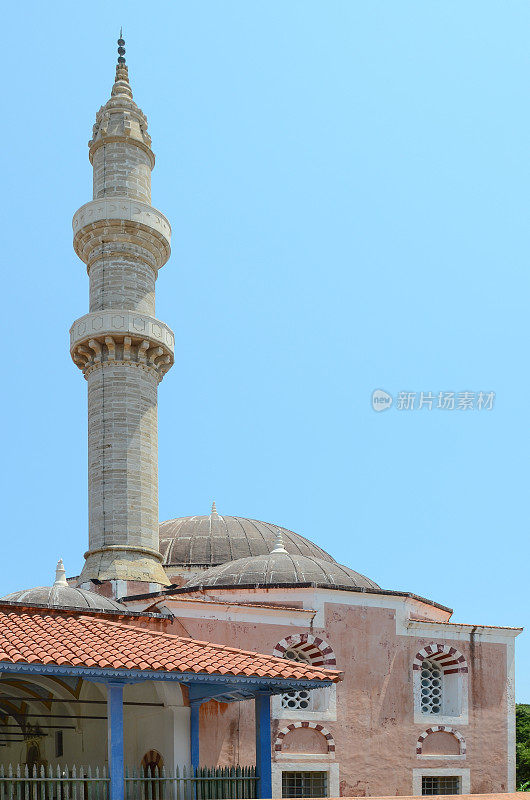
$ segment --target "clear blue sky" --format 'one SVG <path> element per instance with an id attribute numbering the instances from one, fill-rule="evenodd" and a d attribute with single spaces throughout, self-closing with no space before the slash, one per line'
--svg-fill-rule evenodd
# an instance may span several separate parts
<path id="1" fill-rule="evenodd" d="M 3 358 L 2 592 L 50 582 L 59 555 L 72 575 L 80 570 L 87 541 L 86 385 L 68 354 L 68 331 L 72 321 L 88 311 L 88 280 L 71 247 L 71 214 L 92 197 L 87 145 L 96 112 L 108 97 L 113 78 L 117 32 L 123 24 L 134 96 L 148 116 L 157 163 L 153 176 L 153 201 L 173 222 L 173 254 L 157 283 L 157 314 L 176 331 L 176 365 L 160 387 L 160 519 L 207 512 L 214 497 L 220 512 L 273 521 L 300 532 L 384 587 L 415 592 L 454 607 L 456 622 L 528 625 L 529 426 L 528 323 L 530 300 L 528 246 L 530 7 L 527 1 L 392 0 L 150 2 L 30 3 L 7 5 L 3 20 L 2 162 Z M 370 396 L 373 391 L 496 391 L 493 411 L 371 411 Z M 525 633 L 518 640 L 518 699 L 530 702 L 530 647 Z"/>

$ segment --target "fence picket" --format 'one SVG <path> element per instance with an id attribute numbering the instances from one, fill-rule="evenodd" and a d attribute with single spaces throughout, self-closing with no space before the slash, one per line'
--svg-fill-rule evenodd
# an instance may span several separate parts
<path id="1" fill-rule="evenodd" d="M 172 770 L 157 766 L 150 770 L 139 770 L 127 767 L 124 773 L 124 795 L 127 800 L 245 800 L 256 797 L 257 772 L 254 766 L 221 766 L 211 767 L 203 766 L 193 767 L 176 765 Z M 0 800 L 110 800 L 110 782 L 105 768 L 78 765 L 49 767 L 47 771 L 44 766 L 10 765 L 6 767 L 0 764 Z"/>

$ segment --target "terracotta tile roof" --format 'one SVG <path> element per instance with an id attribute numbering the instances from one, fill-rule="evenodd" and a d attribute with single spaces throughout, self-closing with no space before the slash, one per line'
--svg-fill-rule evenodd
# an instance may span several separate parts
<path id="1" fill-rule="evenodd" d="M 264 677 L 274 679 L 309 680 L 331 680 L 335 682 L 341 679 L 341 673 L 280 658 L 151 630 L 81 613 L 69 613 L 38 609 L 2 608 L 0 612 L 0 662 L 37 664 L 134 670 L 172 671 L 248 677 Z"/>

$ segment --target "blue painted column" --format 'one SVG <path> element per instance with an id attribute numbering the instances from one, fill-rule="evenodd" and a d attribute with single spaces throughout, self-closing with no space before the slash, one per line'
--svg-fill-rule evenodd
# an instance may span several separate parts
<path id="1" fill-rule="evenodd" d="M 272 750 L 271 735 L 270 712 L 270 694 L 266 692 L 258 692 L 255 697 L 255 720 L 256 742 L 256 767 L 258 778 L 258 787 L 257 798 L 272 798 Z"/>
<path id="2" fill-rule="evenodd" d="M 124 739 L 123 716 L 123 683 L 110 681 L 107 685 L 107 710 L 108 732 L 108 758 L 110 773 L 110 800 L 124 800 Z"/>
<path id="3" fill-rule="evenodd" d="M 200 751 L 199 728 L 199 713 L 201 701 L 195 700 L 190 701 L 190 758 L 192 767 L 195 769 L 200 766 Z"/>

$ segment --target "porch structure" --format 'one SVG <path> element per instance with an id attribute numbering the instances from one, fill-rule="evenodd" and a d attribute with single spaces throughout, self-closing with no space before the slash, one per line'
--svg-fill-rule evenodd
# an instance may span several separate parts
<path id="1" fill-rule="evenodd" d="M 110 800 L 122 800 L 125 796 L 125 747 L 132 734 L 138 738 L 146 724 L 139 711 L 150 708 L 149 725 L 166 725 L 165 735 L 173 747 L 172 768 L 180 764 L 196 773 L 200 766 L 199 711 L 201 704 L 211 700 L 226 703 L 254 699 L 255 719 L 257 797 L 272 797 L 271 767 L 270 697 L 294 689 L 310 689 L 328 685 L 340 679 L 340 673 L 274 657 L 180 637 L 152 629 L 153 623 L 160 627 L 161 619 L 93 612 L 22 607 L 7 604 L 0 607 L 0 765 L 2 761 L 2 749 L 12 754 L 14 741 L 24 742 L 57 731 L 75 729 L 87 764 L 95 764 L 103 754 L 105 726 L 107 743 L 106 760 L 110 775 Z M 133 751 L 129 742 L 128 751 L 138 766 L 139 753 Z M 153 766 L 143 762 L 144 770 Z"/>

